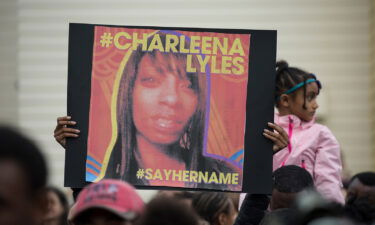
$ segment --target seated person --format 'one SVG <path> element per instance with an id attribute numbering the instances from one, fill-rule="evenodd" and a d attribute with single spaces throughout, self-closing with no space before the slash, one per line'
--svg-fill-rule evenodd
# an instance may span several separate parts
<path id="1" fill-rule="evenodd" d="M 161 198 L 166 197 L 175 199 L 176 201 L 180 201 L 184 203 L 187 207 L 191 207 L 193 198 L 196 192 L 190 191 L 179 191 L 163 190 L 159 190 L 156 196 L 160 196 Z"/>

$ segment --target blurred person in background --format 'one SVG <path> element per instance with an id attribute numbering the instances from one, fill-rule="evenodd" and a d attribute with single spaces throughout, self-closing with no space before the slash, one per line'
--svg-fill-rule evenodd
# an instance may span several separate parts
<path id="1" fill-rule="evenodd" d="M 307 189 L 297 194 L 293 207 L 289 208 L 284 208 L 275 210 L 266 215 L 262 221 L 261 221 L 260 225 L 332 225 L 336 224 L 349 225 L 355 224 L 349 219 L 345 218 L 343 207 L 341 204 L 334 201 L 330 201 L 322 197 L 316 190 Z"/>
<path id="2" fill-rule="evenodd" d="M 273 211 L 264 216 L 264 217 L 259 224 L 262 225 L 295 225 L 295 218 L 297 217 L 298 213 L 298 212 L 296 209 L 292 208 L 281 208 Z"/>
<path id="3" fill-rule="evenodd" d="M 356 174 L 352 177 L 348 184 L 347 194 L 346 199 L 345 209 L 347 216 L 356 221 L 365 224 L 370 224 L 375 222 L 375 172 L 364 172 Z"/>
<path id="4" fill-rule="evenodd" d="M 180 201 L 187 205 L 185 206 L 191 207 L 193 198 L 196 192 L 188 191 L 176 191 L 166 190 L 162 190 L 157 193 L 157 196 L 163 197 L 167 197 L 174 198 L 178 201 Z"/>
<path id="5" fill-rule="evenodd" d="M 79 225 L 134 225 L 143 213 L 144 207 L 144 203 L 133 187 L 129 184 L 123 181 L 110 179 L 104 179 L 97 183 L 93 183 L 85 187 L 79 195 L 75 204 L 72 208 L 69 216 L 70 224 Z"/>
<path id="6" fill-rule="evenodd" d="M 192 205 L 195 210 L 201 218 L 201 219 L 211 225 L 232 225 L 237 215 L 237 211 L 234 207 L 233 203 L 229 196 L 224 193 L 220 192 L 200 192 L 195 195 L 193 199 Z"/>
<path id="7" fill-rule="evenodd" d="M 375 172 L 362 172 L 353 176 L 348 183 L 348 186 L 346 200 L 346 204 L 350 204 L 356 201 L 357 199 L 364 198 L 368 199 L 370 203 L 375 205 Z"/>
<path id="8" fill-rule="evenodd" d="M 170 193 L 166 193 L 169 191 L 162 191 L 162 193 L 155 196 L 146 206 L 145 212 L 143 216 L 138 224 L 143 225 L 199 225 L 200 221 L 198 216 L 195 212 L 191 206 L 187 205 L 186 198 L 181 198 L 180 194 L 186 194 L 186 192 L 180 192 L 178 193 L 173 191 Z"/>
<path id="9" fill-rule="evenodd" d="M 309 189 L 314 189 L 314 183 L 311 175 L 304 169 L 298 166 L 292 165 L 284 166 L 274 171 L 272 177 L 273 185 L 272 195 L 270 199 L 267 195 L 259 194 L 248 194 L 245 199 L 242 205 L 238 216 L 235 222 L 235 225 L 258 225 L 269 209 L 272 211 L 279 209 L 290 208 L 292 207 L 298 194 L 304 190 Z M 290 213 L 289 211 L 285 211 L 280 214 Z"/>
<path id="10" fill-rule="evenodd" d="M 40 225 L 44 216 L 46 211 L 46 194 L 45 190 L 47 178 L 47 170 L 45 160 L 39 148 L 30 140 L 18 132 L 10 128 L 4 127 L 0 127 L 0 141 L 1 145 L 0 156 L 0 225 Z"/>
<path id="11" fill-rule="evenodd" d="M 44 218 L 43 225 L 66 225 L 67 223 L 67 217 L 69 209 L 69 206 L 68 201 L 65 194 L 60 190 L 54 187 L 49 186 L 46 190 L 47 192 L 47 210 L 46 214 Z"/>
<path id="12" fill-rule="evenodd" d="M 298 193 L 307 189 L 315 189 L 314 182 L 312 176 L 308 172 L 308 171 L 300 167 L 293 165 L 288 165 L 290 166 L 285 166 L 278 169 L 274 171 L 272 179 L 273 179 L 273 184 L 272 197 L 270 201 L 270 209 L 273 210 L 281 208 L 290 208 L 293 204 L 295 200 Z"/>
<path id="13" fill-rule="evenodd" d="M 238 214 L 239 209 L 238 211 L 239 207 L 239 203 L 240 193 L 231 192 L 227 192 L 229 193 L 226 193 L 232 201 L 234 205 L 236 211 Z"/>

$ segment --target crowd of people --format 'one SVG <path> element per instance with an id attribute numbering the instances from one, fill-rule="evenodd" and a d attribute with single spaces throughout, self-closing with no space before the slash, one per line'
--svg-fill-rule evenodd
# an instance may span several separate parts
<path id="1" fill-rule="evenodd" d="M 274 142 L 273 168 L 272 183 L 272 194 L 242 194 L 240 199 L 233 193 L 206 191 L 160 191 L 149 202 L 145 203 L 131 184 L 117 179 L 103 179 L 96 183 L 92 183 L 82 189 L 73 203 L 69 204 L 64 193 L 55 188 L 47 186 L 47 166 L 39 148 L 30 140 L 19 132 L 7 127 L 0 127 L 0 138 L 3 145 L 0 155 L 0 225 L 67 225 L 230 225 L 245 225 L 272 224 L 279 225 L 362 224 L 375 224 L 375 172 L 362 172 L 353 176 L 343 188 L 341 173 L 342 167 L 339 144 L 330 130 L 325 126 L 315 123 L 315 115 L 318 107 L 317 98 L 322 86 L 315 75 L 295 67 L 291 67 L 284 61 L 277 62 L 275 99 L 277 111 L 274 123 L 269 124 L 274 131 L 265 129 L 263 135 Z M 76 124 L 69 117 L 61 117 L 55 130 L 55 139 L 65 147 L 66 138 L 78 137 L 77 129 L 67 126 Z"/>
<path id="2" fill-rule="evenodd" d="M 272 195 L 248 194 L 245 198 L 238 212 L 237 203 L 228 193 L 217 192 L 161 191 L 146 205 L 132 186 L 124 181 L 105 179 L 97 183 L 93 183 L 84 188 L 73 205 L 69 205 L 65 194 L 55 188 L 46 186 L 47 174 L 46 164 L 38 147 L 31 141 L 14 130 L 7 128 L 0 128 L 0 137 L 4 147 L 0 155 L 0 197 L 1 203 L 0 224 L 61 225 L 97 225 L 101 224 L 118 225 L 130 224 L 151 225 L 171 224 L 186 225 L 204 225 L 287 224 L 372 224 L 375 220 L 375 172 L 365 172 L 354 175 L 350 180 L 345 191 L 346 197 L 345 204 L 322 197 L 317 190 L 313 177 L 306 169 L 295 165 L 285 165 L 275 170 L 272 177 L 273 183 Z"/>
<path id="3" fill-rule="evenodd" d="M 151 200 L 146 205 L 133 186 L 121 180 L 105 179 L 87 186 L 81 191 L 77 199 L 73 204 L 69 205 L 65 194 L 55 188 L 47 187 L 47 170 L 46 163 L 38 147 L 30 140 L 16 131 L 2 126 L 0 130 L 0 138 L 4 146 L 4 150 L 0 151 L 0 224 L 13 225 L 105 225 L 228 225 L 282 224 L 373 224 L 375 220 L 375 172 L 358 173 L 351 178 L 346 189 L 346 199 L 344 204 L 322 196 L 318 192 L 312 176 L 306 169 L 295 165 L 285 165 L 275 170 L 272 177 L 273 185 L 272 195 L 247 194 L 239 210 L 236 206 L 239 200 L 224 192 L 161 191 Z"/>

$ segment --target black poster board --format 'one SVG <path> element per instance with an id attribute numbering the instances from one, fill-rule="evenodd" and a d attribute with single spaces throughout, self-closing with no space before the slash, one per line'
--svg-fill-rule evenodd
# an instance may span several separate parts
<path id="1" fill-rule="evenodd" d="M 67 140 L 67 146 L 65 168 L 65 186 L 74 187 L 83 187 L 87 181 L 94 182 L 104 177 L 122 179 L 131 183 L 140 189 L 173 189 L 238 191 L 252 193 L 271 193 L 272 157 L 272 142 L 263 137 L 263 129 L 267 127 L 267 122 L 273 121 L 274 109 L 274 83 L 276 52 L 276 31 L 227 29 L 190 28 L 123 26 L 80 24 L 70 24 L 69 39 L 68 82 L 68 113 L 77 123 L 76 127 L 81 130 L 79 138 Z M 124 173 L 120 168 L 125 167 L 122 162 L 126 157 L 119 151 L 110 151 L 107 158 L 92 154 L 87 151 L 106 151 L 119 148 L 124 145 L 110 137 L 117 133 L 114 129 L 117 125 L 112 124 L 112 133 L 107 137 L 108 147 L 99 147 L 104 134 L 97 133 L 109 126 L 102 114 L 106 109 L 99 105 L 100 99 L 95 90 L 101 83 L 95 83 L 93 76 L 106 76 L 106 70 L 100 62 L 102 55 L 108 54 L 114 61 L 118 58 L 115 70 L 120 75 L 118 67 L 123 67 L 122 74 L 126 74 L 127 66 L 137 58 L 129 54 L 128 58 L 116 55 L 121 50 L 125 56 L 135 34 L 139 35 L 139 46 L 142 45 L 142 34 L 147 33 L 147 43 L 143 51 L 168 51 L 165 40 L 169 40 L 169 51 L 173 53 L 173 48 L 191 55 L 194 59 L 186 57 L 189 72 L 208 72 L 204 69 L 210 67 L 210 93 L 214 96 L 214 87 L 222 87 L 216 83 L 214 57 L 221 50 L 213 47 L 215 41 L 222 45 L 221 55 L 216 57 L 217 65 L 216 74 L 230 73 L 227 77 L 234 77 L 242 72 L 247 74 L 245 101 L 244 105 L 245 109 L 243 121 L 243 149 L 228 157 L 212 152 L 223 145 L 222 138 L 212 138 L 217 128 L 216 123 L 206 122 L 202 141 L 199 146 L 205 146 L 203 161 L 205 166 L 195 168 L 190 161 L 184 164 L 189 173 L 175 174 L 174 178 L 187 184 L 182 186 L 174 183 L 163 184 L 172 178 L 172 171 L 162 174 L 152 173 L 152 179 L 145 182 L 137 180 L 135 176 L 129 178 L 128 173 L 136 173 L 140 165 L 135 169 L 131 168 Z M 182 114 L 189 110 L 185 107 L 183 112 L 164 114 L 153 120 L 158 126 L 158 133 L 173 139 L 172 133 L 178 133 L 183 120 Z M 182 79 L 184 83 L 177 83 L 184 90 L 177 96 L 184 96 L 184 102 L 189 102 L 189 96 L 196 95 L 199 86 L 198 81 Z M 112 35 L 110 40 L 117 43 L 117 49 L 110 51 L 103 38 L 110 31 L 117 32 L 118 36 Z M 145 87 L 155 89 L 155 79 L 146 76 L 138 81 Z M 215 96 L 227 96 L 238 90 L 224 87 Z M 153 138 L 142 132 L 141 125 L 135 123 L 136 134 L 144 136 L 148 140 Z M 214 110 L 209 106 L 205 112 L 205 118 L 214 118 Z M 220 168 L 222 161 L 225 174 L 219 178 L 220 171 L 212 177 L 216 167 Z M 113 106 L 113 102 L 120 102 L 113 98 L 114 88 L 110 92 L 112 97 L 107 97 L 107 103 Z M 168 67 L 159 62 L 155 63 L 151 62 L 152 65 L 157 64 L 160 68 L 150 73 L 155 73 Z M 198 174 L 198 170 L 203 170 L 208 167 L 208 177 Z M 186 45 L 195 43 L 195 47 L 173 45 L 177 41 Z M 148 74 L 149 70 L 139 72 L 143 66 L 135 66 L 139 74 Z M 162 54 L 157 53 L 147 58 L 158 60 Z M 117 137 L 125 136 L 118 125 Z M 117 82 L 121 91 L 121 80 L 110 82 L 115 87 Z M 192 100 L 196 113 L 200 101 L 198 97 L 198 104 Z M 177 148 L 192 148 L 193 144 L 186 144 Z M 239 168 L 240 176 L 230 177 Z M 132 155 L 133 162 L 140 157 L 136 153 Z M 193 185 L 197 180 L 208 185 Z M 167 63 L 173 62 L 174 58 L 166 58 Z M 135 120 L 142 113 L 132 114 Z M 238 40 L 247 42 L 242 45 L 235 42 Z M 172 84 L 158 81 L 157 85 Z M 207 53 L 204 57 L 199 58 L 202 52 Z M 226 185 L 216 185 L 217 182 L 226 183 Z M 229 42 L 225 50 L 226 37 Z M 215 147 L 215 141 L 221 143 Z M 112 110 L 119 114 L 120 110 Z M 137 52 L 134 47 L 132 54 Z M 205 48 L 202 42 L 209 46 Z M 140 116 L 139 121 L 145 121 Z M 239 162 L 239 152 L 242 158 Z M 205 61 L 208 54 L 210 59 Z M 169 74 L 164 70 L 162 74 Z M 206 105 L 208 100 L 206 93 Z M 241 164 L 237 169 L 234 167 Z M 163 88 L 159 90 L 170 90 Z M 202 66 L 206 62 L 206 67 Z"/>

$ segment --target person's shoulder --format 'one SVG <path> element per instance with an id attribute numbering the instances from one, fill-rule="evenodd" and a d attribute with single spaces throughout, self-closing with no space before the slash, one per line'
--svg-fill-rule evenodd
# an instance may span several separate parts
<path id="1" fill-rule="evenodd" d="M 312 127 L 316 130 L 319 131 L 320 134 L 324 135 L 328 135 L 333 136 L 333 132 L 325 125 L 317 123 L 314 123 Z"/>
<path id="2" fill-rule="evenodd" d="M 333 135 L 332 131 L 325 125 L 318 123 L 315 122 L 311 124 L 310 129 L 313 129 L 316 133 L 320 132 L 318 133 L 327 134 L 331 134 Z"/>
<path id="3" fill-rule="evenodd" d="M 328 143 L 336 144 L 334 145 L 339 145 L 339 144 L 336 138 L 331 130 L 326 126 L 321 124 L 315 123 L 314 126 L 314 128 L 316 132 L 318 135 L 319 140 L 322 142 L 327 143 L 328 140 Z"/>

